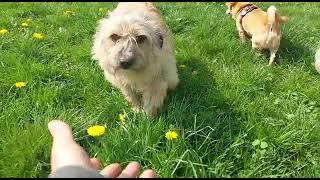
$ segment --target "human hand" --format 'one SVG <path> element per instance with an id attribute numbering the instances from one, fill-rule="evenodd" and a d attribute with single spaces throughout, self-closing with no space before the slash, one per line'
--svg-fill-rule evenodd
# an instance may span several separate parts
<path id="1" fill-rule="evenodd" d="M 89 158 L 85 150 L 74 141 L 71 128 L 67 124 L 59 120 L 55 120 L 48 123 L 48 127 L 51 134 L 53 138 L 53 142 L 51 156 L 51 173 L 55 172 L 58 169 L 65 166 L 80 166 L 87 169 L 92 170 L 99 170 L 100 163 L 98 159 L 94 158 Z M 100 174 L 107 178 L 114 178 L 118 177 L 125 178 L 134 178 L 139 175 L 140 165 L 136 162 L 130 162 L 124 170 L 122 170 L 120 164 L 116 163 L 110 164 L 100 171 Z M 146 170 L 138 177 L 143 178 L 154 178 L 156 173 L 152 170 Z"/>

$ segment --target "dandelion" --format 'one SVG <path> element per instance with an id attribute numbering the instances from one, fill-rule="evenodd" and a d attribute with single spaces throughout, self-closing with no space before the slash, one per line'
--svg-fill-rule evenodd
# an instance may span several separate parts
<path id="1" fill-rule="evenodd" d="M 198 75 L 198 73 L 195 69 L 192 73 L 193 77 L 194 76 Z"/>
<path id="2" fill-rule="evenodd" d="M 124 122 L 126 117 L 126 114 L 119 114 L 119 120 L 122 122 Z"/>
<path id="3" fill-rule="evenodd" d="M 166 132 L 165 136 L 167 140 L 172 140 L 177 139 L 178 135 L 177 132 L 173 131 L 169 131 L 167 132 Z"/>
<path id="4" fill-rule="evenodd" d="M 181 65 L 178 67 L 182 68 L 186 68 L 186 65 Z"/>
<path id="5" fill-rule="evenodd" d="M 34 38 L 38 40 L 42 40 L 43 39 L 43 35 L 39 33 L 35 33 L 33 34 L 33 38 Z"/>
<path id="6" fill-rule="evenodd" d="M 1 29 L 0 31 L 0 35 L 2 35 L 8 33 L 8 30 L 6 29 Z"/>
<path id="7" fill-rule="evenodd" d="M 89 127 L 87 130 L 87 132 L 90 136 L 95 137 L 103 135 L 105 132 L 105 128 L 104 126 L 96 125 L 95 126 Z"/>
<path id="8" fill-rule="evenodd" d="M 16 88 L 20 88 L 19 89 L 26 86 L 26 83 L 24 82 L 19 82 L 15 83 Z"/>
<path id="9" fill-rule="evenodd" d="M 66 10 L 64 13 L 64 15 L 75 15 L 75 13 L 74 12 L 70 10 Z"/>
<path id="10" fill-rule="evenodd" d="M 28 27 L 29 26 L 28 23 L 25 22 L 20 25 L 23 27 Z"/>

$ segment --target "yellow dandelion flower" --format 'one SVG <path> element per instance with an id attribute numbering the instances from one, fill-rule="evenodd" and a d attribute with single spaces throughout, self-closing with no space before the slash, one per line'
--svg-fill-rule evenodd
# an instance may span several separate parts
<path id="1" fill-rule="evenodd" d="M 192 73 L 193 77 L 194 76 L 198 75 L 198 73 L 195 69 Z"/>
<path id="2" fill-rule="evenodd" d="M 18 82 L 16 83 L 15 84 L 16 88 L 21 88 L 26 86 L 26 83 L 24 82 Z"/>
<path id="3" fill-rule="evenodd" d="M 105 132 L 105 128 L 104 126 L 96 125 L 95 126 L 89 127 L 87 130 L 87 132 L 90 136 L 95 137 L 103 135 Z"/>
<path id="4" fill-rule="evenodd" d="M 74 12 L 70 10 L 66 10 L 64 13 L 64 15 L 75 15 L 75 13 Z"/>
<path id="5" fill-rule="evenodd" d="M 181 65 L 178 67 L 182 68 L 186 68 L 186 65 Z"/>
<path id="6" fill-rule="evenodd" d="M 25 22 L 20 25 L 23 27 L 28 27 L 29 25 L 29 24 Z"/>
<path id="7" fill-rule="evenodd" d="M 33 35 L 33 39 L 34 38 L 38 40 L 42 40 L 44 38 L 42 34 L 38 33 L 34 33 Z"/>
<path id="8" fill-rule="evenodd" d="M 6 29 L 1 29 L 0 31 L 0 35 L 2 35 L 8 33 L 8 30 Z"/>
<path id="9" fill-rule="evenodd" d="M 124 122 L 126 117 L 126 114 L 119 114 L 119 120 L 122 122 Z"/>
<path id="10" fill-rule="evenodd" d="M 167 132 L 166 132 L 165 136 L 167 140 L 172 140 L 177 139 L 178 135 L 177 132 L 173 131 L 169 131 Z"/>

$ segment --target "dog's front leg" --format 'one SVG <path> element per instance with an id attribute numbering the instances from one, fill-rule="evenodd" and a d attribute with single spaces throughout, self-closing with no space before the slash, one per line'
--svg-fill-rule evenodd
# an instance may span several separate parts
<path id="1" fill-rule="evenodd" d="M 121 89 L 122 94 L 124 95 L 126 99 L 132 107 L 133 110 L 137 112 L 139 111 L 141 104 L 140 99 L 139 101 L 139 96 L 133 91 L 131 87 L 127 86 L 123 87 Z"/>
<path id="2" fill-rule="evenodd" d="M 153 117 L 157 115 L 159 109 L 160 110 L 162 108 L 165 97 L 166 98 L 168 86 L 167 83 L 163 82 L 158 82 L 160 83 L 153 83 L 150 87 L 150 88 L 145 91 L 143 95 L 144 110 L 149 116 Z"/>
<path id="3" fill-rule="evenodd" d="M 244 43 L 246 39 L 245 33 L 242 27 L 240 20 L 240 18 L 237 18 L 236 22 L 236 26 L 239 33 L 241 43 Z"/>

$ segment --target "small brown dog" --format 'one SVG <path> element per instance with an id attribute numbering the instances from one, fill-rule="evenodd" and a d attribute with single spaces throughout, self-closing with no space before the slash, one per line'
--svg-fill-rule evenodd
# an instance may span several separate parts
<path id="1" fill-rule="evenodd" d="M 270 49 L 270 55 L 269 66 L 274 62 L 276 54 L 280 45 L 280 41 L 282 36 L 280 28 L 280 24 L 288 22 L 288 17 L 284 16 L 281 16 L 275 6 L 270 6 L 266 12 L 261 9 L 252 3 L 246 2 L 227 2 L 226 5 L 228 8 L 226 13 L 232 16 L 232 17 L 236 22 L 236 26 L 239 33 L 240 39 L 242 43 L 245 42 L 246 37 L 251 37 L 253 50 L 255 51 L 257 55 L 261 54 L 262 49 Z"/>

